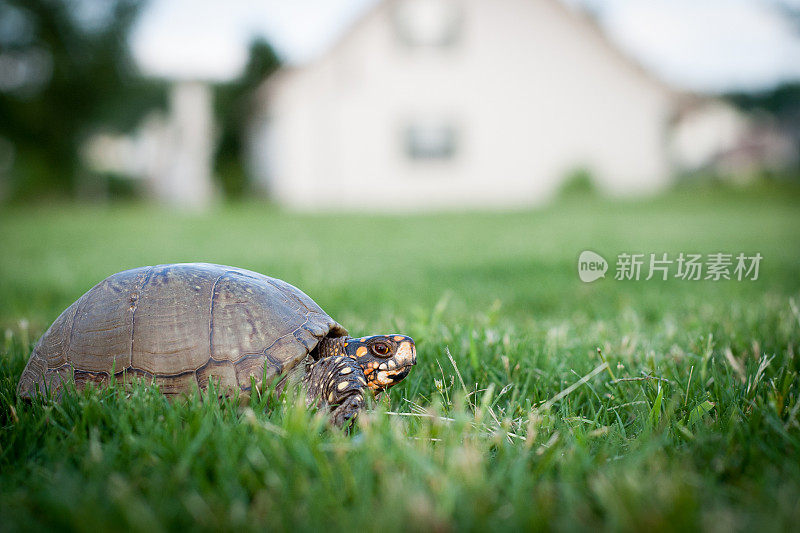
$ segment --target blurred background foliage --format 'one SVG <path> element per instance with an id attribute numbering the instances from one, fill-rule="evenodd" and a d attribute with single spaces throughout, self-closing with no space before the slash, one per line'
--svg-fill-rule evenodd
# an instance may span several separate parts
<path id="1" fill-rule="evenodd" d="M 164 82 L 140 77 L 135 70 L 126 39 L 131 26 L 143 4 L 140 0 L 122 0 L 100 4 L 69 0 L 0 0 L 0 45 L 3 49 L 3 86 L 0 92 L 0 133 L 13 147 L 5 147 L 6 152 L 13 150 L 13 166 L 10 170 L 9 198 L 19 200 L 77 194 L 82 181 L 89 179 L 80 160 L 80 146 L 90 132 L 105 128 L 128 130 L 136 126 L 145 111 L 164 104 Z"/>
<path id="2" fill-rule="evenodd" d="M 169 80 L 142 75 L 134 61 L 128 40 L 132 27 L 147 2 L 142 0 L 110 0 L 106 2 L 83 0 L 0 0 L 0 175 L 7 174 L 0 200 L 19 202 L 64 198 L 128 197 L 142 193 L 125 177 L 93 174 L 81 156 L 81 148 L 89 136 L 98 132 L 128 133 L 133 131 L 150 111 L 166 109 Z M 248 186 L 242 165 L 242 126 L 248 111 L 248 96 L 258 83 L 279 67 L 279 61 L 269 44 L 256 39 L 251 46 L 248 65 L 238 79 L 215 85 L 215 115 L 217 143 L 214 166 L 220 189 L 226 197 L 239 198 Z"/>
<path id="3" fill-rule="evenodd" d="M 248 189 L 248 178 L 242 163 L 245 159 L 244 154 L 245 147 L 244 143 L 246 119 L 251 110 L 251 94 L 264 79 L 279 68 L 280 62 L 270 45 L 265 40 L 257 39 L 250 45 L 249 60 L 241 76 L 232 82 L 220 84 L 216 87 L 214 114 L 219 133 L 218 143 L 214 159 L 214 173 L 225 197 L 236 199 L 241 198 Z"/>
<path id="4" fill-rule="evenodd" d="M 726 95 L 726 98 L 739 108 L 745 111 L 761 113 L 778 122 L 779 126 L 790 134 L 798 150 L 800 150 L 800 82 L 787 82 L 765 91 L 751 92 L 732 92 Z M 797 19 L 800 25 L 800 14 Z"/>

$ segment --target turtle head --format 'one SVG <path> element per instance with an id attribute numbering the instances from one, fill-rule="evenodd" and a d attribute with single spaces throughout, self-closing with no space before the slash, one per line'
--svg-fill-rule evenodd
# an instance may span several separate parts
<path id="1" fill-rule="evenodd" d="M 414 340 L 410 337 L 398 334 L 379 335 L 356 338 L 348 337 L 343 344 L 346 355 L 353 358 L 358 362 L 366 377 L 368 386 L 375 391 L 380 391 L 388 388 L 398 383 L 408 375 L 412 366 L 416 364 L 416 352 Z"/>

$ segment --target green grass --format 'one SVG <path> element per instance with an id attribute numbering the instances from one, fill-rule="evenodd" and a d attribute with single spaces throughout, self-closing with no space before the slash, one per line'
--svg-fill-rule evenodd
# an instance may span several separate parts
<path id="1" fill-rule="evenodd" d="M 589 197 L 565 199 L 553 207 L 531 212 L 397 216 L 287 214 L 258 204 L 220 208 L 208 215 L 179 214 L 142 206 L 102 207 L 61 205 L 4 209 L 0 217 L 0 364 L 0 530 L 53 528 L 78 530 L 277 529 L 446 530 L 450 529 L 789 530 L 800 524 L 800 311 L 800 191 L 792 187 L 761 187 L 735 191 L 695 187 L 643 202 L 612 202 Z M 59 312 L 104 276 L 133 266 L 179 261 L 206 261 L 241 266 L 279 277 L 299 286 L 355 334 L 401 331 L 417 339 L 419 363 L 408 378 L 361 420 L 351 436 L 327 429 L 322 417 L 295 404 L 256 398 L 248 405 L 199 397 L 170 404 L 149 387 L 71 393 L 60 403 L 41 401 L 28 404 L 15 397 L 15 386 L 33 343 Z M 596 250 L 612 262 L 620 252 L 759 252 L 764 256 L 758 281 L 615 281 L 612 276 L 588 285 L 577 280 L 576 259 L 583 249 Z"/>

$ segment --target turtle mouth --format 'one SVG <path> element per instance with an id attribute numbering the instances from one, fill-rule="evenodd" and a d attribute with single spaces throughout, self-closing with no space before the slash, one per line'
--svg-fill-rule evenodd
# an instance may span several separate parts
<path id="1" fill-rule="evenodd" d="M 405 378 L 409 374 L 411 369 L 410 366 L 406 366 L 399 369 L 392 371 L 387 371 L 387 376 L 390 382 L 387 386 L 387 388 L 397 384 Z"/>
<path id="2" fill-rule="evenodd" d="M 406 366 L 401 369 L 391 376 L 394 382 L 395 383 L 396 383 L 402 380 L 409 374 L 411 369 L 410 366 Z"/>
<path id="3" fill-rule="evenodd" d="M 405 366 L 397 369 L 378 372 L 377 379 L 369 385 L 377 391 L 385 390 L 397 384 L 405 378 L 410 372 L 412 366 Z"/>

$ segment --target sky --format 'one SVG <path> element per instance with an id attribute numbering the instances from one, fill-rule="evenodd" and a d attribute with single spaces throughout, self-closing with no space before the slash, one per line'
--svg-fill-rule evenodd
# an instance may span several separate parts
<path id="1" fill-rule="evenodd" d="M 611 39 L 626 53 L 660 78 L 678 88 L 708 93 L 769 88 L 783 81 L 800 80 L 800 16 L 791 21 L 778 7 L 778 1 L 800 12 L 800 0 L 565 0 L 570 7 L 590 10 Z M 362 14 L 379 0 L 152 0 L 135 25 L 131 40 L 134 54 L 143 71 L 149 74 L 174 78 L 197 78 L 220 81 L 236 77 L 247 61 L 248 46 L 253 37 L 264 37 L 287 64 L 302 64 L 312 60 L 332 43 Z"/>

